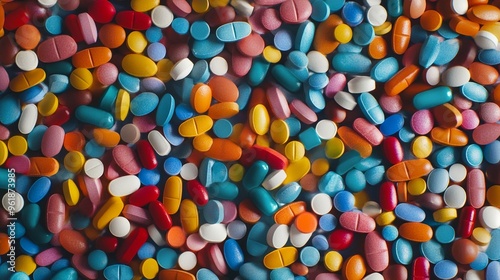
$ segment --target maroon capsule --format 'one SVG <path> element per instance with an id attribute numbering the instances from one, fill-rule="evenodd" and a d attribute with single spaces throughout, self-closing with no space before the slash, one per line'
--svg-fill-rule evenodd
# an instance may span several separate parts
<path id="1" fill-rule="evenodd" d="M 104 235 L 97 238 L 94 243 L 96 248 L 97 249 L 101 250 L 107 253 L 113 253 L 116 249 L 118 246 L 118 240 L 116 237 L 108 235 Z"/>
<path id="2" fill-rule="evenodd" d="M 145 186 L 140 188 L 137 191 L 130 195 L 129 199 L 129 203 L 136 206 L 141 207 L 146 205 L 149 203 L 158 199 L 160 192 L 157 186 Z"/>
<path id="3" fill-rule="evenodd" d="M 148 14 L 129 10 L 130 11 L 122 11 L 116 14 L 115 20 L 118 24 L 124 28 L 134 30 L 146 30 L 151 27 L 152 22 L 150 17 Z"/>
<path id="4" fill-rule="evenodd" d="M 349 248 L 352 243 L 354 239 L 354 232 L 341 228 L 334 230 L 330 235 L 328 240 L 329 242 L 330 247 L 334 250 L 343 250 Z"/>
<path id="5" fill-rule="evenodd" d="M 130 263 L 141 247 L 148 239 L 148 233 L 146 229 L 141 227 L 137 227 L 132 231 L 116 250 L 116 258 L 118 262 L 126 264 Z"/>
<path id="6" fill-rule="evenodd" d="M 476 210 L 474 207 L 470 206 L 466 206 L 464 207 L 463 207 L 460 213 L 457 229 L 457 237 L 468 238 L 470 237 L 473 231 L 475 223 L 476 217 Z"/>
<path id="7" fill-rule="evenodd" d="M 150 213 L 154 223 L 158 229 L 163 230 L 167 230 L 171 228 L 172 226 L 172 220 L 170 216 L 166 211 L 166 210 L 161 202 L 157 200 L 156 200 L 149 202 L 149 208 L 148 206 L 149 213 Z"/>
<path id="8" fill-rule="evenodd" d="M 52 115 L 44 117 L 43 120 L 44 125 L 49 126 L 58 125 L 56 126 L 61 126 L 64 124 L 69 121 L 70 117 L 71 114 L 69 108 L 65 106 L 60 104 L 56 110 Z"/>
<path id="9" fill-rule="evenodd" d="M 381 208 L 385 211 L 390 211 L 394 210 L 397 205 L 398 201 L 397 192 L 396 188 L 392 182 L 384 182 L 380 187 L 380 204 Z"/>
<path id="10" fill-rule="evenodd" d="M 438 194 L 432 193 L 427 192 L 417 197 L 416 201 L 418 205 L 422 207 L 430 210 L 435 211 L 444 207 L 444 203 L 442 195 Z"/>
<path id="11" fill-rule="evenodd" d="M 202 185 L 199 181 L 195 180 L 192 180 L 187 182 L 187 190 L 189 194 L 192 199 L 198 206 L 202 206 L 206 204 L 207 203 L 209 199 L 208 194 L 206 187 Z"/>
<path id="12" fill-rule="evenodd" d="M 408 279 L 408 272 L 406 267 L 400 264 L 393 264 L 395 265 L 390 265 L 383 273 L 383 275 L 385 279 L 398 280 L 404 280 Z"/>
<path id="13" fill-rule="evenodd" d="M 402 161 L 404 156 L 403 148 L 402 148 L 401 144 L 397 138 L 392 136 L 385 138 L 383 142 L 383 148 L 385 156 L 390 163 L 392 164 L 396 164 Z"/>

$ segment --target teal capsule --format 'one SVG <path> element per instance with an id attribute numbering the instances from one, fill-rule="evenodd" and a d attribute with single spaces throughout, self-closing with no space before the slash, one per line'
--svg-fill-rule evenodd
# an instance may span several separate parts
<path id="1" fill-rule="evenodd" d="M 325 99 L 323 94 L 323 90 L 319 89 L 314 89 L 310 88 L 306 90 L 305 98 L 305 102 L 308 106 L 310 108 L 315 112 L 317 113 L 321 111 L 325 108 L 326 104 Z"/>
<path id="2" fill-rule="evenodd" d="M 294 279 L 294 275 L 290 268 L 286 267 L 281 267 L 283 268 L 275 269 L 271 270 L 270 275 L 270 280 L 283 280 Z"/>
<path id="3" fill-rule="evenodd" d="M 422 67 L 427 68 L 431 66 L 437 58 L 440 51 L 440 41 L 438 37 L 437 36 L 429 35 L 425 40 L 421 48 L 419 56 L 419 63 Z"/>
<path id="4" fill-rule="evenodd" d="M 287 68 L 293 76 L 301 82 L 305 82 L 308 80 L 309 76 L 309 70 L 306 68 L 294 69 L 296 68 Z"/>
<path id="5" fill-rule="evenodd" d="M 103 274 L 105 278 L 110 280 L 113 279 L 118 279 L 123 280 L 127 279 L 129 280 L 133 279 L 134 274 L 132 269 L 130 266 L 122 264 L 115 264 L 105 268 Z"/>
<path id="6" fill-rule="evenodd" d="M 402 14 L 403 10 L 402 0 L 388 0 L 387 3 L 387 11 L 389 16 L 393 18 L 397 18 L 398 17 Z"/>
<path id="7" fill-rule="evenodd" d="M 158 126 L 164 126 L 169 123 L 173 116 L 175 109 L 175 101 L 174 97 L 170 94 L 166 93 L 168 94 L 163 95 L 159 102 L 158 107 L 156 113 L 155 121 Z"/>
<path id="8" fill-rule="evenodd" d="M 72 267 L 68 267 L 59 271 L 53 276 L 52 276 L 51 280 L 74 280 L 78 279 L 78 275 L 77 271 L 73 268 Z M 118 278 L 121 279 L 127 279 L 125 278 Z"/>
<path id="9" fill-rule="evenodd" d="M 291 92 L 293 93 L 298 92 L 301 86 L 301 82 L 292 74 L 290 70 L 283 65 L 282 64 L 278 64 L 273 67 L 271 71 L 272 76 L 274 77 L 276 81 L 286 89 Z"/>
<path id="10" fill-rule="evenodd" d="M 224 182 L 220 182 L 214 183 L 207 188 L 209 197 L 211 198 L 225 200 L 231 200 L 235 199 L 238 195 L 239 191 L 238 186 L 228 181 Z"/>
<path id="11" fill-rule="evenodd" d="M 40 206 L 37 204 L 27 204 L 29 205 L 25 205 L 23 209 L 22 208 L 21 217 L 22 221 L 26 228 L 26 229 L 30 230 L 34 229 L 39 222 L 40 221 L 41 211 Z"/>
<path id="12" fill-rule="evenodd" d="M 368 73 L 372 65 L 371 60 L 365 56 L 361 54 L 351 53 L 338 53 L 333 56 L 332 61 L 332 68 L 338 72 L 342 72 L 350 74 L 361 74 Z"/>
<path id="13" fill-rule="evenodd" d="M 399 64 L 396 58 L 392 57 L 388 57 L 381 60 L 374 65 L 370 72 L 370 77 L 376 81 L 379 82 L 385 82 L 387 81 L 396 74 L 399 70 Z"/>
<path id="14" fill-rule="evenodd" d="M 48 244 L 51 240 L 53 236 L 53 234 L 47 231 L 44 226 L 43 226 L 39 223 L 31 230 L 27 230 L 27 235 L 30 239 L 32 241 L 36 244 L 39 245 Z"/>
<path id="15" fill-rule="evenodd" d="M 494 229 L 490 232 L 491 236 L 491 239 L 489 244 L 488 247 L 485 252 L 490 260 L 500 260 L 500 229 Z"/>
<path id="16" fill-rule="evenodd" d="M 460 158 L 460 154 L 458 149 L 456 149 L 453 147 L 448 146 L 436 151 L 432 154 L 431 162 L 434 167 L 446 168 L 457 162 Z"/>
<path id="17" fill-rule="evenodd" d="M 307 53 L 310 49 L 313 42 L 315 31 L 315 27 L 314 23 L 308 20 L 299 25 L 299 27 L 297 31 L 297 33 L 294 44 L 295 49 L 296 49 L 303 53 Z"/>
<path id="18" fill-rule="evenodd" d="M 256 86 L 261 84 L 264 80 L 267 75 L 268 72 L 270 67 L 270 63 L 265 60 L 261 57 L 257 57 L 259 58 L 253 59 L 252 66 L 248 74 L 248 81 L 251 86 Z"/>
<path id="19" fill-rule="evenodd" d="M 199 60 L 194 64 L 193 69 L 189 75 L 190 78 L 193 79 L 194 83 L 205 83 L 210 77 L 209 65 L 207 61 L 205 60 Z"/>
<path id="20" fill-rule="evenodd" d="M 262 187 L 258 187 L 251 190 L 250 189 L 249 195 L 250 199 L 256 207 L 258 209 L 266 216 L 270 216 L 272 215 L 278 210 L 279 206 L 278 204 L 273 198 L 267 190 Z"/>
<path id="21" fill-rule="evenodd" d="M 300 195 L 302 188 L 300 184 L 296 182 L 292 182 L 281 187 L 279 189 L 275 194 L 274 196 L 276 200 L 277 203 L 282 204 L 287 204 L 292 202 L 296 200 L 299 195 Z"/>
<path id="22" fill-rule="evenodd" d="M 420 244 L 420 251 L 422 255 L 428 259 L 430 263 L 434 264 L 444 259 L 445 257 L 445 252 L 443 247 L 440 243 L 433 239 L 430 240 L 426 242 Z"/>
<path id="23" fill-rule="evenodd" d="M 139 91 L 140 87 L 140 79 L 123 72 L 120 72 L 118 76 L 118 81 L 121 87 L 130 93 L 135 93 Z"/>
<path id="24" fill-rule="evenodd" d="M 59 74 L 67 76 L 69 76 L 73 70 L 73 66 L 69 61 L 65 60 L 66 61 L 61 61 L 57 62 L 44 64 L 43 70 L 44 69 L 46 73 L 46 76 L 50 76 L 54 74 Z"/>
<path id="25" fill-rule="evenodd" d="M 261 185 L 269 171 L 269 167 L 267 163 L 263 161 L 259 160 L 253 163 L 250 168 L 246 171 L 242 180 L 242 185 L 248 190 L 254 189 L 260 185 Z"/>
<path id="26" fill-rule="evenodd" d="M 346 53 L 361 53 L 363 49 L 363 47 L 354 43 L 350 42 L 348 43 L 339 45 L 336 50 L 337 52 Z"/>
<path id="27" fill-rule="evenodd" d="M 212 58 L 221 53 L 225 46 L 224 42 L 218 40 L 214 34 L 211 34 L 207 39 L 203 40 L 194 40 L 191 49 L 193 56 L 199 59 L 207 59 Z"/>
<path id="28" fill-rule="evenodd" d="M 246 107 L 250 98 L 252 91 L 252 87 L 246 83 L 244 82 L 242 82 L 242 83 L 238 85 L 239 96 L 236 102 L 237 103 L 240 110 L 244 110 Z"/>
<path id="29" fill-rule="evenodd" d="M 372 168 L 381 164 L 383 162 L 382 161 L 381 157 L 374 156 L 372 153 L 372 156 L 366 158 L 362 158 L 359 162 L 358 161 L 354 167 L 356 169 L 363 172 L 368 170 Z"/>
<path id="30" fill-rule="evenodd" d="M 209 158 L 205 158 L 201 163 L 199 169 L 199 177 L 200 183 L 206 187 L 209 187 L 212 183 L 217 182 L 225 182 L 228 177 L 228 171 L 226 166 L 222 162 Z"/>
<path id="31" fill-rule="evenodd" d="M 357 45 L 362 46 L 366 46 L 370 44 L 373 40 L 375 37 L 375 32 L 373 27 L 371 24 L 364 22 L 353 28 L 353 37 L 352 39 Z"/>
<path id="32" fill-rule="evenodd" d="M 108 112 L 113 112 L 115 104 L 118 94 L 118 88 L 112 85 L 111 84 L 105 91 L 102 96 L 100 101 L 99 108 Z"/>
<path id="33" fill-rule="evenodd" d="M 300 142 L 304 144 L 305 149 L 308 151 L 312 149 L 321 145 L 321 140 L 316 131 L 313 127 L 309 127 L 309 128 L 303 131 L 299 134 L 299 138 Z"/>
<path id="34" fill-rule="evenodd" d="M 222 42 L 235 42 L 240 40 L 250 35 L 252 29 L 249 23 L 241 21 L 237 21 L 235 22 L 230 22 L 222 25 L 217 28 L 215 33 L 218 40 Z"/>
<path id="35" fill-rule="evenodd" d="M 375 97 L 369 93 L 361 93 L 358 98 L 358 104 L 362 112 L 369 122 L 370 121 L 372 124 L 377 125 L 382 124 L 385 120 L 385 116 L 383 111 Z"/>
<path id="36" fill-rule="evenodd" d="M 480 103 L 486 102 L 488 98 L 489 94 L 487 89 L 482 85 L 474 82 L 467 82 L 467 83 L 460 87 L 460 91 L 464 97 L 468 99 L 473 102 Z"/>
<path id="37" fill-rule="evenodd" d="M 396 263 L 406 265 L 410 264 L 411 261 L 413 257 L 413 251 L 411 243 L 405 239 L 399 238 L 393 243 L 392 248 L 392 255 Z"/>
<path id="38" fill-rule="evenodd" d="M 450 87 L 444 86 L 440 86 L 418 93 L 413 99 L 413 105 L 417 110 L 428 109 L 444 104 L 452 100 L 452 91 Z"/>
<path id="39" fill-rule="evenodd" d="M 104 110 L 89 106 L 83 105 L 78 107 L 75 111 L 75 115 L 78 120 L 84 123 L 90 124 L 99 127 L 109 129 L 113 127 L 114 123 L 114 119 L 112 115 Z"/>

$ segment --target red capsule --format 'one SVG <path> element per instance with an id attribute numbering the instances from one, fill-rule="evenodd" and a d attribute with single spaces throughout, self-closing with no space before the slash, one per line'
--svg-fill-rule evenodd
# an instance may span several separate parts
<path id="1" fill-rule="evenodd" d="M 384 182 L 380 187 L 380 204 L 381 208 L 385 211 L 393 211 L 397 205 L 398 201 L 397 191 L 396 188 L 392 182 Z"/>
<path id="2" fill-rule="evenodd" d="M 88 9 L 88 14 L 93 18 L 96 23 L 100 23 L 103 24 L 111 22 L 116 13 L 116 10 L 112 3 L 107 0 L 97 0 L 92 3 Z"/>
<path id="3" fill-rule="evenodd" d="M 148 237 L 148 233 L 146 229 L 141 227 L 138 227 L 133 230 L 121 244 L 118 248 L 116 252 L 116 257 L 117 261 L 121 263 L 128 264 L 134 257 L 137 253 L 141 246 L 147 241 Z"/>
<path id="4" fill-rule="evenodd" d="M 284 169 L 288 166 L 288 161 L 285 156 L 281 154 L 274 149 L 257 145 L 255 145 L 248 149 L 247 152 L 248 160 L 251 160 L 247 163 L 249 164 L 256 160 L 263 160 L 268 164 L 270 168 L 275 169 Z"/>
<path id="5" fill-rule="evenodd" d="M 463 207 L 460 213 L 459 220 L 457 228 L 457 237 L 468 238 L 470 237 L 474 228 L 476 217 L 476 210 L 474 207 L 470 206 L 466 206 L 464 207 Z"/>
<path id="6" fill-rule="evenodd" d="M 0 64 L 3 65 L 7 66 L 11 65 L 15 63 L 15 58 L 18 52 L 19 52 L 19 48 L 11 36 L 3 36 L 0 40 L 0 53 L 2 54 L 0 57 Z"/>
<path id="7" fill-rule="evenodd" d="M 59 105 L 55 112 L 51 115 L 43 118 L 43 122 L 46 126 L 50 126 L 54 125 L 61 126 L 70 120 L 70 115 L 71 115 L 70 111 L 67 107 L 63 105 Z"/>
<path id="8" fill-rule="evenodd" d="M 334 250 L 343 250 L 349 248 L 352 243 L 354 239 L 354 232 L 341 228 L 335 230 L 330 234 L 329 239 L 328 238 L 330 247 Z"/>
<path id="9" fill-rule="evenodd" d="M 133 11 L 122 11 L 116 14 L 115 20 L 118 24 L 124 28 L 134 30 L 146 30 L 151 27 L 152 22 L 149 15 L 144 13 Z"/>
<path id="10" fill-rule="evenodd" d="M 104 235 L 97 238 L 94 243 L 96 248 L 97 249 L 101 250 L 107 253 L 112 253 L 117 249 L 118 245 L 118 240 L 116 237 L 108 235 Z"/>
<path id="11" fill-rule="evenodd" d="M 424 257 L 419 257 L 414 260 L 413 267 L 413 279 L 416 280 L 429 280 L 430 278 L 430 264 L 428 260 Z"/>
<path id="12" fill-rule="evenodd" d="M 167 230 L 171 228 L 172 226 L 172 220 L 170 216 L 166 211 L 163 205 L 160 201 L 156 200 L 149 202 L 149 208 L 148 206 L 149 213 L 150 213 L 154 223 L 157 227 L 158 229 L 163 230 Z"/>
<path id="13" fill-rule="evenodd" d="M 198 206 L 202 206 L 206 204 L 207 203 L 209 199 L 207 190 L 199 181 L 195 180 L 192 180 L 187 182 L 187 190 L 189 194 L 192 199 Z"/>
<path id="14" fill-rule="evenodd" d="M 157 186 L 145 186 L 140 188 L 137 191 L 130 195 L 129 199 L 129 203 L 136 206 L 141 207 L 142 207 L 153 201 L 157 200 L 159 196 L 160 192 Z"/>
<path id="15" fill-rule="evenodd" d="M 78 16 L 75 14 L 70 14 L 64 18 L 64 25 L 67 30 L 68 30 L 69 34 L 74 40 L 77 43 L 83 42 L 84 40 L 82 29 L 82 28 L 78 19 Z"/>
<path id="16" fill-rule="evenodd" d="M 63 105 L 67 107 L 70 111 L 74 111 L 78 106 L 85 105 L 89 105 L 92 101 L 92 95 L 91 91 L 87 90 L 82 91 L 74 90 L 69 90 L 65 92 L 58 95 L 59 103 L 61 105 Z"/>
<path id="17" fill-rule="evenodd" d="M 386 157 L 391 164 L 396 164 L 402 161 L 404 156 L 403 148 L 402 148 L 401 144 L 397 138 L 392 136 L 385 138 L 384 142 L 383 140 L 383 145 L 384 153 Z"/>
<path id="18" fill-rule="evenodd" d="M 139 140 L 136 144 L 137 153 L 142 164 L 144 168 L 151 170 L 157 167 L 158 162 L 157 161 L 155 152 L 148 140 L 142 139 L 143 140 Z"/>

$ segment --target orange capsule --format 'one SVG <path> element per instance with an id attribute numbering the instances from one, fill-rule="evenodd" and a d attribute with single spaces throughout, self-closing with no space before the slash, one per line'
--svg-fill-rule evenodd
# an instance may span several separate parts
<path id="1" fill-rule="evenodd" d="M 95 128 L 93 131 L 93 136 L 95 141 L 100 145 L 108 148 L 115 147 L 120 141 L 120 134 L 117 132 L 112 130 L 100 128 Z"/>
<path id="2" fill-rule="evenodd" d="M 433 232 L 432 228 L 428 225 L 423 223 L 415 222 L 408 222 L 400 225 L 399 230 L 399 234 L 404 238 L 410 241 L 419 242 L 425 242 L 429 241 L 432 237 L 433 236 Z"/>
<path id="3" fill-rule="evenodd" d="M 484 5 L 477 5 L 470 8 L 467 12 L 467 18 L 468 18 L 472 21 L 478 23 L 482 25 L 484 24 L 497 22 L 500 21 L 500 8 L 497 7 L 492 5 L 486 5 L 482 4 Z"/>
<path id="4" fill-rule="evenodd" d="M 346 280 L 356 280 L 361 279 L 365 276 L 366 272 L 366 265 L 364 260 L 362 256 L 358 254 L 357 254 L 350 257 L 344 262 L 342 271 L 343 275 Z"/>
<path id="5" fill-rule="evenodd" d="M 56 159 L 52 158 L 44 157 L 31 157 L 30 160 L 30 168 L 27 175 L 30 176 L 49 176 L 47 177 L 54 175 L 58 172 L 59 168 L 59 163 Z"/>
<path id="6" fill-rule="evenodd" d="M 381 36 L 376 36 L 369 45 L 368 50 L 369 55 L 374 59 L 381 59 L 387 56 L 387 43 L 385 39 Z"/>
<path id="7" fill-rule="evenodd" d="M 93 47 L 86 49 L 82 50 L 73 55 L 72 60 L 72 64 L 77 68 L 88 68 L 86 69 L 97 67 L 106 63 L 109 62 L 112 56 L 112 53 L 110 49 L 106 47 Z"/>
<path id="8" fill-rule="evenodd" d="M 425 159 L 411 159 L 413 160 L 408 160 L 400 162 L 388 168 L 386 172 L 386 176 L 390 181 L 397 182 L 407 181 L 418 178 L 428 175 L 433 168 L 429 160 Z"/>
<path id="9" fill-rule="evenodd" d="M 482 85 L 490 85 L 495 84 L 499 77 L 499 72 L 492 66 L 479 62 L 476 61 L 471 64 L 468 68 L 471 76 L 471 80 L 472 80 Z"/>
<path id="10" fill-rule="evenodd" d="M 212 93 L 211 88 L 207 85 L 202 83 L 198 83 L 193 87 L 191 91 L 190 102 L 193 109 L 198 113 L 203 113 L 207 111 L 210 106 L 212 99 Z"/>
<path id="11" fill-rule="evenodd" d="M 160 271 L 158 276 L 160 280 L 169 280 L 173 279 L 180 280 L 195 280 L 196 278 L 194 275 L 188 272 L 182 270 L 174 269 L 164 269 Z"/>
<path id="12" fill-rule="evenodd" d="M 239 142 L 241 147 L 246 148 L 248 148 L 254 145 L 255 141 L 256 141 L 257 135 L 250 127 L 248 124 L 245 124 L 243 128 L 239 137 Z"/>
<path id="13" fill-rule="evenodd" d="M 241 157 L 242 153 L 241 147 L 237 145 L 228 139 L 214 138 L 212 145 L 209 150 L 205 154 L 205 155 L 214 159 L 222 161 L 233 161 L 237 160 Z"/>
<path id="14" fill-rule="evenodd" d="M 351 149 L 358 151 L 361 156 L 365 158 L 370 156 L 372 152 L 372 147 L 368 141 L 366 140 L 352 129 L 346 126 L 339 127 L 337 132 L 339 136 L 346 146 L 347 146 Z"/>
<path id="15" fill-rule="evenodd" d="M 283 224 L 290 225 L 298 215 L 305 212 L 306 210 L 306 203 L 303 201 L 297 201 L 292 203 L 291 203 L 278 210 L 274 215 L 274 221 L 279 224 Z"/>
<path id="16" fill-rule="evenodd" d="M 436 107 L 431 110 L 436 120 L 440 127 L 446 128 L 459 127 L 462 123 L 463 120 L 461 112 L 455 107 L 452 104 L 446 103 Z"/>
<path id="17" fill-rule="evenodd" d="M 457 33 L 462 35 L 474 37 L 476 34 L 480 29 L 480 24 L 469 20 L 465 17 L 456 15 L 452 17 L 449 23 L 450 28 Z"/>
<path id="18" fill-rule="evenodd" d="M 467 145 L 468 141 L 468 136 L 461 130 L 457 128 L 446 128 L 436 127 L 431 130 L 431 138 L 435 143 L 448 146 L 463 146 Z"/>
<path id="19" fill-rule="evenodd" d="M 420 72 L 420 68 L 416 65 L 412 64 L 405 67 L 398 72 L 384 85 L 384 89 L 387 95 L 392 96 L 396 95 L 400 93 L 410 86 L 416 79 Z"/>
<path id="20" fill-rule="evenodd" d="M 216 103 L 209 107 L 208 112 L 208 116 L 215 120 L 218 119 L 226 118 L 230 118 L 235 115 L 239 112 L 239 105 L 235 102 L 219 102 L 221 103 Z"/>
<path id="21" fill-rule="evenodd" d="M 411 22 L 409 18 L 405 16 L 401 16 L 397 18 L 397 19 L 394 25 L 392 37 L 392 47 L 395 53 L 402 55 L 406 51 L 408 47 L 410 42 L 411 32 Z"/>
<path id="22" fill-rule="evenodd" d="M 332 14 L 324 21 L 319 24 L 316 31 L 314 38 L 313 45 L 314 49 L 325 55 L 332 53 L 340 44 L 334 37 L 334 33 L 335 27 L 343 23 L 342 19 L 336 14 Z"/>

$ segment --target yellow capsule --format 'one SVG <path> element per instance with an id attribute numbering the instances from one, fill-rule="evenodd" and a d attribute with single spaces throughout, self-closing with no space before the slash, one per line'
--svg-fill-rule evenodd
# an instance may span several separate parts
<path id="1" fill-rule="evenodd" d="M 335 251 L 330 251 L 325 254 L 324 259 L 324 265 L 327 270 L 331 272 L 335 272 L 339 271 L 342 267 L 343 262 L 343 258 L 341 254 L 339 252 Z"/>
<path id="2" fill-rule="evenodd" d="M 181 203 L 182 195 L 182 179 L 178 176 L 170 176 L 166 181 L 164 186 L 163 199 L 163 204 L 168 214 L 172 215 L 178 212 Z"/>
<path id="3" fill-rule="evenodd" d="M 213 138 L 206 134 L 200 134 L 202 135 L 195 136 L 192 143 L 193 146 L 197 151 L 204 152 L 208 151 L 211 147 L 213 143 Z"/>
<path id="4" fill-rule="evenodd" d="M 130 106 L 130 94 L 126 91 L 123 89 L 119 89 L 115 105 L 115 116 L 118 120 L 123 121 L 125 120 L 128 114 Z"/>
<path id="5" fill-rule="evenodd" d="M 267 133 L 269 129 L 270 123 L 270 117 L 266 107 L 262 104 L 258 104 L 252 108 L 249 113 L 249 124 L 251 129 L 258 135 L 263 135 Z"/>
<path id="6" fill-rule="evenodd" d="M 80 172 L 85 162 L 85 158 L 83 154 L 81 152 L 77 151 L 70 151 L 65 155 L 64 160 L 64 165 L 67 170 L 75 174 Z"/>
<path id="7" fill-rule="evenodd" d="M 132 31 L 127 37 L 126 43 L 128 48 L 133 52 L 139 54 L 143 52 L 146 48 L 148 46 L 148 42 L 145 36 L 142 32 L 136 31 Z"/>
<path id="8" fill-rule="evenodd" d="M 57 109 L 59 104 L 58 99 L 56 95 L 50 92 L 48 92 L 41 101 L 37 104 L 38 110 L 41 116 L 49 116 L 53 114 Z"/>
<path id="9" fill-rule="evenodd" d="M 229 0 L 209 0 L 209 2 L 210 6 L 215 8 L 216 7 L 224 7 L 228 5 L 229 4 Z"/>
<path id="10" fill-rule="evenodd" d="M 283 144 L 287 142 L 289 137 L 290 133 L 288 125 L 284 120 L 279 119 L 275 120 L 271 123 L 270 131 L 271 137 L 274 142 L 278 144 Z"/>
<path id="11" fill-rule="evenodd" d="M 157 71 L 155 75 L 155 76 L 163 82 L 167 82 L 170 81 L 171 77 L 170 72 L 173 67 L 174 63 L 168 59 L 163 59 L 157 62 Z"/>
<path id="12" fill-rule="evenodd" d="M 353 34 L 351 27 L 349 25 L 342 23 L 343 24 L 339 24 L 334 30 L 334 36 L 336 40 L 342 44 L 345 44 L 351 41 Z"/>
<path id="13" fill-rule="evenodd" d="M 62 187 L 64 197 L 67 205 L 70 206 L 75 206 L 78 202 L 80 198 L 80 192 L 77 186 L 73 180 L 71 179 L 67 179 L 69 180 L 64 181 Z"/>
<path id="14" fill-rule="evenodd" d="M 188 199 L 184 199 L 181 203 L 180 210 L 180 215 L 181 225 L 185 232 L 188 234 L 194 233 L 198 231 L 199 225 L 199 217 L 198 210 L 196 205 L 192 200 Z"/>
<path id="15" fill-rule="evenodd" d="M 417 136 L 412 142 L 411 147 L 411 151 L 415 157 L 420 158 L 426 158 L 431 154 L 433 147 L 432 141 L 429 137 L 425 136 Z"/>
<path id="16" fill-rule="evenodd" d="M 289 164 L 285 170 L 287 176 L 283 183 L 285 185 L 292 182 L 296 182 L 300 180 L 302 178 L 309 172 L 310 168 L 310 162 L 308 158 L 304 157 L 294 162 L 289 163 Z"/>
<path id="17" fill-rule="evenodd" d="M 104 204 L 93 218 L 93 225 L 96 229 L 101 230 L 105 228 L 113 218 L 118 217 L 121 213 L 124 207 L 124 203 L 120 197 L 111 196 Z"/>
<path id="18" fill-rule="evenodd" d="M 285 267 L 290 265 L 295 262 L 298 258 L 298 250 L 294 247 L 285 247 L 274 250 L 269 253 L 264 257 L 263 262 L 264 266 L 269 269 L 275 269 Z"/>
<path id="19" fill-rule="evenodd" d="M 7 144 L 9 152 L 13 155 L 16 156 L 24 155 L 26 152 L 28 148 L 28 144 L 25 138 L 21 136 L 17 135 L 15 136 L 14 136 L 9 139 Z"/>
<path id="20" fill-rule="evenodd" d="M 422 178 L 417 178 L 409 181 L 407 185 L 407 189 L 408 193 L 414 196 L 417 196 L 422 194 L 425 193 L 427 187 L 426 185 L 426 181 Z"/>
<path id="21" fill-rule="evenodd" d="M 135 11 L 140 12 L 146 12 L 153 9 L 154 8 L 160 4 L 160 0 L 131 0 L 130 4 L 132 9 Z"/>
<path id="22" fill-rule="evenodd" d="M 147 258 L 140 263 L 140 269 L 142 276 L 147 279 L 154 279 L 157 275 L 159 271 L 159 266 L 157 261 L 153 258 Z"/>
<path id="23" fill-rule="evenodd" d="M 193 0 L 191 4 L 193 10 L 197 13 L 202 14 L 200 13 L 205 13 L 210 8 L 210 4 L 208 0 Z"/>
<path id="24" fill-rule="evenodd" d="M 265 135 L 257 135 L 256 140 L 256 144 L 265 147 L 270 147 L 270 143 L 269 138 Z"/>
<path id="25" fill-rule="evenodd" d="M 234 182 L 240 182 L 242 179 L 244 175 L 245 169 L 241 164 L 237 163 L 230 166 L 228 173 L 229 171 L 229 179 Z"/>
<path id="26" fill-rule="evenodd" d="M 395 221 L 396 217 L 392 210 L 388 212 L 384 212 L 379 215 L 375 218 L 376 223 L 380 226 L 384 226 L 392 224 Z"/>
<path id="27" fill-rule="evenodd" d="M 75 68 L 70 75 L 70 83 L 75 89 L 80 90 L 84 90 L 88 89 L 92 86 L 93 80 L 93 76 L 89 69 L 83 68 Z"/>
<path id="28" fill-rule="evenodd" d="M 127 54 L 122 60 L 122 67 L 124 71 L 133 76 L 141 78 L 144 77 L 149 77 L 153 76 L 158 72 L 158 68 L 155 62 L 149 58 L 141 54 Z"/>
<path id="29" fill-rule="evenodd" d="M 433 213 L 433 217 L 436 222 L 445 223 L 453 220 L 457 218 L 457 210 L 454 208 L 444 208 L 437 210 Z"/>
<path id="30" fill-rule="evenodd" d="M 282 56 L 281 51 L 276 48 L 273 46 L 270 45 L 265 47 L 262 54 L 265 60 L 270 63 L 277 63 L 281 60 Z"/>
<path id="31" fill-rule="evenodd" d="M 494 186 L 489 187 L 487 191 L 487 201 L 493 206 L 500 208 L 500 185 L 492 185 Z"/>
<path id="32" fill-rule="evenodd" d="M 34 272 L 37 266 L 32 256 L 26 255 L 21 255 L 16 257 L 15 266 L 16 272 L 23 272 L 29 276 L 30 275 Z"/>
<path id="33" fill-rule="evenodd" d="M 186 137 L 195 137 L 204 133 L 205 133 L 211 129 L 213 125 L 213 119 L 206 115 L 199 115 L 188 119 L 179 125 L 178 131 L 181 136 Z"/>
<path id="34" fill-rule="evenodd" d="M 324 158 L 320 158 L 313 161 L 311 169 L 312 173 L 317 176 L 321 176 L 328 172 L 330 166 L 328 160 Z"/>
<path id="35" fill-rule="evenodd" d="M 485 246 L 489 244 L 491 240 L 491 235 L 489 231 L 482 227 L 478 227 L 473 230 L 471 238 L 472 240 L 473 241 L 480 246 Z"/>
<path id="36" fill-rule="evenodd" d="M 292 162 L 299 160 L 303 158 L 305 154 L 305 148 L 303 144 L 301 142 L 297 141 L 292 141 L 285 145 L 285 156 Z"/>
<path id="37" fill-rule="evenodd" d="M 8 148 L 4 141 L 0 140 L 0 165 L 3 165 L 7 159 L 9 153 Z"/>
<path id="38" fill-rule="evenodd" d="M 326 157 L 333 159 L 335 159 L 339 158 L 343 155 L 345 148 L 343 141 L 339 138 L 335 137 L 326 142 L 325 149 L 325 153 Z"/>
<path id="39" fill-rule="evenodd" d="M 388 21 L 386 21 L 386 22 L 379 26 L 375 26 L 373 27 L 374 29 L 375 35 L 380 36 L 382 36 L 388 33 L 392 30 L 392 23 Z"/>
<path id="40" fill-rule="evenodd" d="M 45 80 L 46 76 L 46 72 L 42 69 L 41 68 L 37 68 L 35 69 L 27 72 L 23 72 L 18 75 L 11 80 L 9 85 L 10 89 L 14 92 L 20 92 L 41 83 Z"/>

